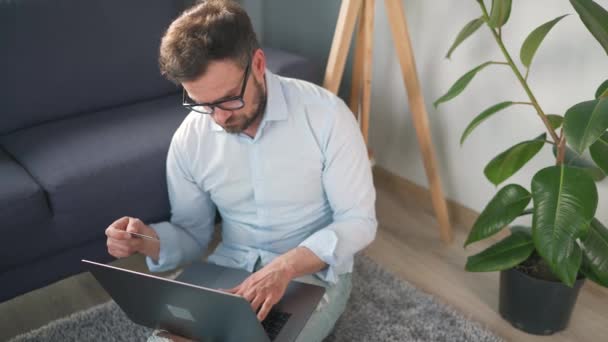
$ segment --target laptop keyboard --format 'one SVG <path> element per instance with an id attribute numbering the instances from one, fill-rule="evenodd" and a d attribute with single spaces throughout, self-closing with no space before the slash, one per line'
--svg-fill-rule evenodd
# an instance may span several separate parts
<path id="1" fill-rule="evenodd" d="M 271 310 L 265 319 L 261 323 L 263 327 L 271 341 L 274 341 L 277 336 L 292 314 L 284 312 L 273 310 Z"/>

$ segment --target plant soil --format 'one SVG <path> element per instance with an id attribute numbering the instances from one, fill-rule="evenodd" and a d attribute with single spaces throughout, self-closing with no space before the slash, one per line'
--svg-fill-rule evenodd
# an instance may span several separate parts
<path id="1" fill-rule="evenodd" d="M 540 279 L 548 281 L 553 281 L 560 282 L 559 278 L 554 275 L 550 269 L 549 265 L 535 252 L 531 256 L 520 264 L 514 268 L 534 278 Z"/>

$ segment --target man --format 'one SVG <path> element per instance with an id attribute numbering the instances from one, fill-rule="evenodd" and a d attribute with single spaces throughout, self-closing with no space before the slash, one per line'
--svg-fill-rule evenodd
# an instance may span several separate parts
<path id="1" fill-rule="evenodd" d="M 240 285 L 227 291 L 247 298 L 260 321 L 264 319 L 272 307 L 282 298 L 289 281 L 296 279 L 326 286 L 326 294 L 299 336 L 298 341 L 319 341 L 327 336 L 346 305 L 350 292 L 353 255 L 374 240 L 377 224 L 374 205 L 375 195 L 367 151 L 354 116 L 340 99 L 324 89 L 303 81 L 279 77 L 266 70 L 265 53 L 260 49 L 247 14 L 235 3 L 230 1 L 208 0 L 188 10 L 172 23 L 162 40 L 159 59 L 162 75 L 184 87 L 184 105 L 192 111 L 174 134 L 167 157 L 167 178 L 171 212 L 171 221 L 147 225 L 135 218 L 122 217 L 106 229 L 108 252 L 119 259 L 138 252 L 144 254 L 150 271 L 165 271 L 201 257 L 211 240 L 217 208 L 222 218 L 222 241 L 207 260 L 212 263 L 255 272 Z M 135 232 L 158 237 L 160 242 L 134 238 L 126 232 Z"/>

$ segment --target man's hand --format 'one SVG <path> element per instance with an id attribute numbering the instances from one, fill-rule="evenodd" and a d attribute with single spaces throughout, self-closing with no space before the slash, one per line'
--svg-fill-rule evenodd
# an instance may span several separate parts
<path id="1" fill-rule="evenodd" d="M 250 276 L 237 287 L 224 291 L 242 296 L 251 303 L 252 307 L 255 313 L 261 307 L 258 313 L 257 317 L 260 321 L 264 320 L 273 306 L 281 300 L 290 281 L 301 276 L 317 272 L 326 267 L 327 265 L 306 247 L 297 247 L 276 258 L 270 263 Z"/>
<path id="2" fill-rule="evenodd" d="M 117 258 L 124 258 L 138 252 L 149 256 L 154 260 L 158 260 L 159 250 L 160 246 L 158 241 L 149 240 L 132 236 L 129 232 L 139 233 L 158 238 L 155 231 L 150 227 L 146 225 L 139 219 L 130 217 L 122 217 L 111 224 L 106 230 L 108 253 Z"/>
<path id="3" fill-rule="evenodd" d="M 166 338 L 174 342 L 195 342 L 195 341 L 181 336 L 172 334 L 164 331 L 158 334 L 157 335 L 157 336 Z"/>
<path id="4" fill-rule="evenodd" d="M 258 312 L 257 317 L 259 321 L 264 320 L 273 306 L 282 298 L 289 283 L 293 278 L 295 273 L 292 267 L 282 257 L 278 257 L 269 264 L 264 267 L 250 276 L 239 285 L 226 291 L 243 297 L 250 302 L 254 312 Z"/>

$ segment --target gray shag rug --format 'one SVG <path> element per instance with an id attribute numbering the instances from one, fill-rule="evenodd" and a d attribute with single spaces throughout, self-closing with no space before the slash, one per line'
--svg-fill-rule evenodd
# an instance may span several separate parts
<path id="1" fill-rule="evenodd" d="M 502 341 L 502 339 L 475 322 L 469 320 L 453 309 L 436 301 L 432 296 L 421 291 L 386 271 L 368 257 L 360 256 L 356 260 L 351 297 L 346 310 L 337 323 L 333 332 L 325 341 L 445 341 L 453 342 L 462 341 Z M 42 341 L 126 341 L 145 341 L 151 333 L 150 329 L 132 323 L 113 301 L 111 301 L 50 323 L 38 329 L 14 338 L 9 342 Z"/>

